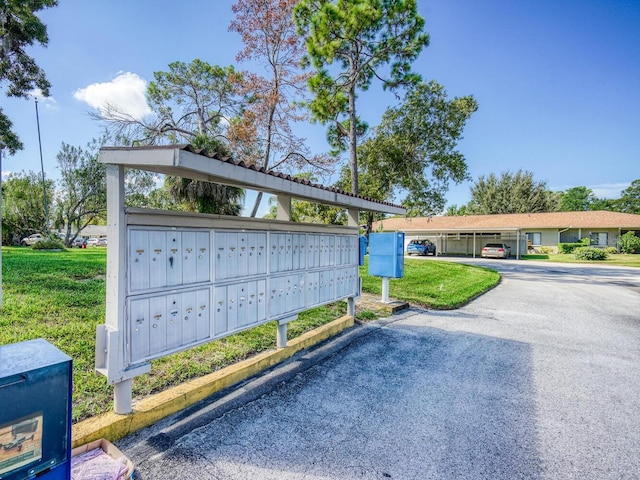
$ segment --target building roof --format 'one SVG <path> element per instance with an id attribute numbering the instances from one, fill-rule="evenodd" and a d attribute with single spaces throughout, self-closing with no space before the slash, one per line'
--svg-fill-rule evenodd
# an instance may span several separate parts
<path id="1" fill-rule="evenodd" d="M 127 147 L 101 147 L 99 159 L 102 163 L 120 165 L 127 167 L 171 175 L 252 189 L 275 194 L 284 194 L 300 199 L 343 207 L 397 214 L 403 214 L 407 211 L 402 206 L 357 195 L 332 187 L 328 187 L 273 170 L 268 170 L 223 156 L 216 152 L 212 153 L 196 148 L 191 145 L 161 145 L 159 146 Z"/>
<path id="2" fill-rule="evenodd" d="M 381 227 L 387 231 L 409 231 L 413 230 L 424 231 L 467 231 L 510 230 L 540 228 L 621 228 L 627 230 L 640 230 L 640 215 L 607 211 L 582 211 L 578 212 L 558 212 L 519 214 L 508 214 L 422 217 L 406 218 L 399 217 L 386 219 L 373 224 L 374 231 Z"/>

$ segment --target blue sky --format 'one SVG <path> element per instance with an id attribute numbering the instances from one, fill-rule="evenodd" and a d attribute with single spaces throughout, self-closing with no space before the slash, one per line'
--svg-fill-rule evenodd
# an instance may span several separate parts
<path id="1" fill-rule="evenodd" d="M 582 185 L 592 188 L 597 196 L 614 198 L 635 179 L 640 178 L 640 3 L 636 0 L 419 0 L 419 7 L 432 41 L 413 66 L 427 80 L 434 79 L 445 86 L 450 97 L 473 94 L 480 108 L 469 121 L 459 148 L 466 158 L 473 180 L 482 175 L 527 169 L 554 191 Z M 101 133 L 101 127 L 87 115 L 103 101 L 119 102 L 138 112 L 144 112 L 144 87 L 156 71 L 166 70 L 169 63 L 178 60 L 188 62 L 197 57 L 211 64 L 236 65 L 235 56 L 242 46 L 238 35 L 228 31 L 232 1 L 61 0 L 59 6 L 40 13 L 48 27 L 50 40 L 48 48 L 35 47 L 30 50 L 53 84 L 51 99 L 41 99 L 39 105 L 44 167 L 47 177 L 58 177 L 56 156 L 62 142 L 83 146 Z M 13 157 L 3 157 L 2 173 L 40 169 L 34 100 L 8 99 L 2 91 L 0 101 L 26 148 Z M 395 104 L 395 97 L 374 86 L 359 97 L 359 115 L 374 127 L 386 108 Z M 303 131 L 313 152 L 327 151 L 323 126 L 308 126 Z M 451 187 L 448 202 L 460 205 L 468 202 L 470 182 Z"/>

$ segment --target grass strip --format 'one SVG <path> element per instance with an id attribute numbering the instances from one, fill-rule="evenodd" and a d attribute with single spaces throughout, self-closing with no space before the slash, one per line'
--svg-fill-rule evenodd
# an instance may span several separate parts
<path id="1" fill-rule="evenodd" d="M 389 289 L 389 295 L 393 298 L 429 308 L 438 309 L 452 309 L 457 308 L 467 303 L 472 299 L 490 289 L 499 282 L 500 276 L 496 271 L 481 267 L 465 265 L 457 263 L 432 260 L 405 258 L 403 278 L 390 280 Z M 367 265 L 360 268 L 363 285 L 363 291 L 381 295 L 382 285 L 381 279 L 377 277 L 372 277 L 367 274 Z"/>

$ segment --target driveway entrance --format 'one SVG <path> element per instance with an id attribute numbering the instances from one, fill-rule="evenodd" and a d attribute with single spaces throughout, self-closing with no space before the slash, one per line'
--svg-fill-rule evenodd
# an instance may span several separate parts
<path id="1" fill-rule="evenodd" d="M 504 276 L 499 286 L 460 310 L 442 312 L 413 309 L 403 314 L 355 329 L 245 385 L 140 432 L 117 443 L 138 467 L 138 478 L 147 479 L 431 479 L 637 479 L 640 472 L 640 271 L 630 269 L 475 259 L 472 263 L 496 266 Z"/>

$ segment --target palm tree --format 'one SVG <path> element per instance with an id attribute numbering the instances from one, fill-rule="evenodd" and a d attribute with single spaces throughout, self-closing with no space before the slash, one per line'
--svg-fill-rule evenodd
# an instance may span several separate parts
<path id="1" fill-rule="evenodd" d="M 165 180 L 165 186 L 175 201 L 184 204 L 188 210 L 203 213 L 240 216 L 242 209 L 242 203 L 245 193 L 243 189 L 214 183 L 173 176 L 167 176 Z M 197 135 L 191 144 L 196 148 L 218 153 L 224 156 L 230 156 L 228 151 L 224 145 L 215 139 L 202 135 Z"/>

